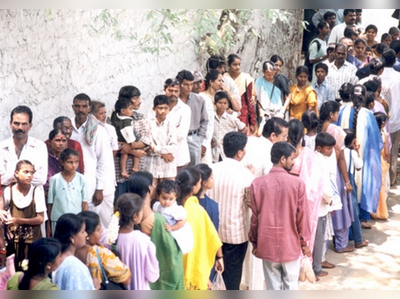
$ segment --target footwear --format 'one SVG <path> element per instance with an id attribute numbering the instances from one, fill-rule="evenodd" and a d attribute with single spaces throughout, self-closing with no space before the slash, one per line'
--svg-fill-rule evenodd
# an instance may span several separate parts
<path id="1" fill-rule="evenodd" d="M 335 265 L 328 262 L 329 261 L 323 261 L 325 262 L 321 262 L 321 267 L 325 269 L 332 269 L 336 267 Z"/>
<path id="2" fill-rule="evenodd" d="M 369 241 L 367 240 L 363 240 L 362 243 L 356 244 L 355 243 L 355 248 L 361 248 L 365 247 L 369 245 Z"/>
<path id="3" fill-rule="evenodd" d="M 316 277 L 320 278 L 321 277 L 326 277 L 329 273 L 325 271 L 322 271 L 318 274 L 316 274 Z"/>
<path id="4" fill-rule="evenodd" d="M 368 224 L 368 223 L 363 221 L 362 223 L 361 221 L 361 227 L 364 229 L 372 229 L 372 225 Z"/>
<path id="5" fill-rule="evenodd" d="M 348 246 L 346 247 L 342 250 L 334 250 L 338 253 L 345 253 L 352 252 L 354 251 L 354 247 L 353 247 Z"/>

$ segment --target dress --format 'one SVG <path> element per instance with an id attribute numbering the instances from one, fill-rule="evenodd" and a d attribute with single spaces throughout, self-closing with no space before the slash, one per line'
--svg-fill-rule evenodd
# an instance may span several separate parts
<path id="1" fill-rule="evenodd" d="M 170 226 L 176 225 L 177 221 L 186 220 L 187 216 L 187 213 L 184 207 L 178 205 L 175 200 L 175 203 L 171 206 L 166 208 L 161 206 L 160 202 L 156 202 L 153 207 L 154 212 L 161 214 L 166 220 Z M 172 231 L 170 232 L 178 244 L 182 252 L 182 254 L 186 254 L 190 252 L 193 248 L 194 241 L 193 238 L 193 234 L 191 226 L 187 221 L 183 227 L 178 230 Z"/>
<path id="2" fill-rule="evenodd" d="M 273 117 L 276 113 L 280 112 L 283 106 L 282 101 L 282 97 L 281 90 L 276 86 L 268 81 L 263 77 L 261 77 L 256 80 L 254 88 L 257 96 L 258 106 L 257 104 L 258 110 L 258 114 L 257 116 L 263 119 L 266 113 L 269 117 Z"/>
<path id="3" fill-rule="evenodd" d="M 53 282 L 57 285 L 60 290 L 95 290 L 94 284 L 88 268 L 79 259 L 74 256 L 68 256 L 62 263 L 56 271 L 52 273 L 52 278 Z"/>
<path id="4" fill-rule="evenodd" d="M 313 109 L 317 114 L 317 94 L 315 90 L 311 86 L 307 86 L 301 89 L 298 88 L 296 84 L 292 86 L 291 85 L 290 90 L 292 94 L 292 98 L 290 104 L 290 117 L 296 119 L 301 120 L 302 114 L 310 108 L 308 107 L 313 107 Z"/>
<path id="5" fill-rule="evenodd" d="M 59 290 L 58 286 L 57 285 L 52 283 L 49 278 L 46 278 L 41 281 L 32 289 L 30 290 Z M 7 290 L 19 290 L 19 280 L 23 272 L 17 272 L 11 277 L 7 283 L 6 291 Z"/>
<path id="6" fill-rule="evenodd" d="M 131 270 L 132 274 L 130 283 L 127 287 L 128 290 L 150 290 L 149 282 L 156 282 L 159 277 L 159 264 L 156 257 L 156 248 L 148 236 L 139 231 L 132 231 L 131 233 L 123 234 L 119 234 L 117 245 L 117 250 L 120 254 L 121 261 L 127 265 Z"/>

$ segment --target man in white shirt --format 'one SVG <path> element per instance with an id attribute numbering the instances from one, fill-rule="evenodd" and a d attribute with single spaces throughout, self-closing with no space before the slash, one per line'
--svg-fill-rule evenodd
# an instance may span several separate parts
<path id="1" fill-rule="evenodd" d="M 108 135 L 108 139 L 114 154 L 119 150 L 118 139 L 115 127 L 107 123 L 106 122 L 107 115 L 106 111 L 106 107 L 104 103 L 97 101 L 92 101 L 92 105 L 91 114 L 95 116 L 104 126 L 106 130 Z"/>
<path id="2" fill-rule="evenodd" d="M 41 186 L 45 184 L 47 179 L 48 163 L 48 153 L 45 143 L 28 135 L 29 132 L 33 125 L 32 122 L 33 115 L 31 109 L 25 106 L 18 106 L 12 110 L 11 114 L 10 127 L 13 134 L 12 138 L 5 140 L 0 143 L 0 165 L 1 183 L 4 187 L 9 185 L 15 181 L 14 174 L 17 162 L 21 160 L 28 160 L 35 166 L 35 174 L 32 181 L 32 186 Z"/>
<path id="3" fill-rule="evenodd" d="M 340 39 L 344 36 L 344 32 L 347 26 L 356 24 L 356 10 L 354 9 L 345 9 L 343 13 L 343 18 L 344 22 L 343 23 L 336 26 L 332 29 L 328 43 L 339 43 Z"/>
<path id="4" fill-rule="evenodd" d="M 223 142 L 224 152 L 227 158 L 223 161 L 212 165 L 215 186 L 209 193 L 209 197 L 214 199 L 219 205 L 220 215 L 220 222 L 219 233 L 223 246 L 222 248 L 224 256 L 225 268 L 223 275 L 227 290 L 239 290 L 242 273 L 243 263 L 248 245 L 248 231 L 249 188 L 255 176 L 247 169 L 240 162 L 246 154 L 246 148 L 247 138 L 243 133 L 237 132 L 231 132 L 225 135 Z"/>
<path id="5" fill-rule="evenodd" d="M 100 125 L 98 121 L 94 116 L 90 114 L 91 108 L 91 100 L 89 96 L 85 94 L 80 94 L 74 97 L 72 108 L 75 114 L 75 118 L 72 122 L 73 128 L 71 139 L 77 141 L 81 144 L 84 156 L 85 172 L 85 176 L 88 188 L 88 193 L 92 201 L 89 205 L 89 209 L 99 214 L 103 227 L 108 228 L 113 212 L 113 207 L 115 187 L 115 173 L 112 149 L 108 140 L 108 135 L 104 127 Z"/>

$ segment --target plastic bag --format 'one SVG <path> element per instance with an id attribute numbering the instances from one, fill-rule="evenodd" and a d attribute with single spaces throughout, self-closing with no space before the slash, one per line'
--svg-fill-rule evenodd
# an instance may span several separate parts
<path id="1" fill-rule="evenodd" d="M 316 282 L 316 278 L 314 273 L 310 259 L 306 256 L 301 260 L 300 272 L 299 281 L 303 282 L 307 280 L 312 283 L 314 283 Z"/>
<path id="2" fill-rule="evenodd" d="M 222 290 L 226 290 L 226 287 L 221 273 L 217 271 L 213 281 L 213 285 L 212 290 L 217 290 L 221 291 Z"/>

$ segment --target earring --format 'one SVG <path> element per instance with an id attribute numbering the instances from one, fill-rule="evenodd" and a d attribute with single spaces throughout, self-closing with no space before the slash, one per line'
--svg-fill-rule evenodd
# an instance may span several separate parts
<path id="1" fill-rule="evenodd" d="M 89 240 L 89 237 L 86 237 L 86 240 Z"/>
<path id="2" fill-rule="evenodd" d="M 71 240 L 72 244 L 74 244 L 74 239 Z"/>
<path id="3" fill-rule="evenodd" d="M 45 267 L 49 270 L 52 268 L 49 266 Z"/>

